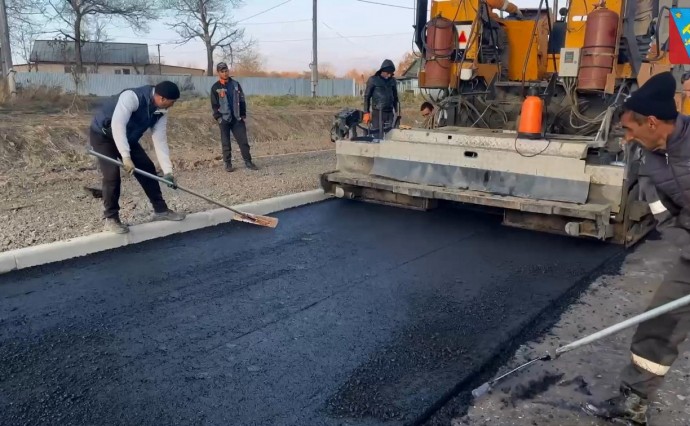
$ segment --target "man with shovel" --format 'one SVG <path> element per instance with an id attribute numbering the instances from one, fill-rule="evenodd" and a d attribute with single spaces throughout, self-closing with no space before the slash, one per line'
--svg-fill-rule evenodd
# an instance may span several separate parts
<path id="1" fill-rule="evenodd" d="M 165 179 L 173 183 L 172 165 L 169 157 L 166 132 L 167 120 L 167 111 L 181 95 L 178 86 L 171 81 L 164 81 L 154 86 L 148 85 L 123 91 L 117 96 L 107 100 L 93 118 L 90 127 L 89 141 L 94 151 L 111 158 L 121 158 L 125 172 L 132 176 L 136 168 L 155 175 L 156 171 L 155 166 L 140 144 L 140 139 L 147 130 L 151 128 L 154 148 Z M 119 166 L 103 160 L 98 159 L 102 176 L 105 230 L 122 234 L 128 232 L 128 227 L 119 220 L 119 201 L 121 185 Z M 146 194 L 154 209 L 152 220 L 168 220 L 179 221 L 185 218 L 184 214 L 171 211 L 163 199 L 159 183 L 152 179 L 136 174 L 136 178 Z"/>
<path id="2" fill-rule="evenodd" d="M 655 186 L 652 191 L 654 199 L 647 201 L 657 221 L 657 227 L 663 239 L 679 247 L 679 257 L 666 273 L 649 306 L 649 310 L 690 294 L 690 116 L 678 115 L 674 98 L 676 83 L 671 73 L 665 72 L 652 77 L 625 101 L 621 124 L 625 131 L 625 142 L 638 142 L 644 149 L 642 169 L 645 176 Z M 584 408 L 588 413 L 611 420 L 621 421 L 634 425 L 646 425 L 649 401 L 660 386 L 678 355 L 678 346 L 685 340 L 690 329 L 690 308 L 686 306 L 641 323 L 633 336 L 631 347 L 631 360 L 622 372 L 619 395 L 603 402 L 586 404 Z"/>

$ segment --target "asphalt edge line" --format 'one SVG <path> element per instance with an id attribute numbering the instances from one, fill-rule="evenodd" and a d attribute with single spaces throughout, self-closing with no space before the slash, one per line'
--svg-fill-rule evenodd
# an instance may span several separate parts
<path id="1" fill-rule="evenodd" d="M 188 214 L 184 221 L 176 222 L 167 221 L 155 222 L 149 222 L 131 226 L 129 234 L 116 234 L 104 232 L 33 246 L 8 251 L 0 253 L 0 275 L 13 271 L 66 260 L 99 252 L 139 243 L 154 239 L 214 226 L 232 221 L 234 214 L 228 210 L 223 208 Z M 245 212 L 260 215 L 265 215 L 326 200 L 332 197 L 320 189 L 316 189 L 237 205 L 232 207 Z"/>

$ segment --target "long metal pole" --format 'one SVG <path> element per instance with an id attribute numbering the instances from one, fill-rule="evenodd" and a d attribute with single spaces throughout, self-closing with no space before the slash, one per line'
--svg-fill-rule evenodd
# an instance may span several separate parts
<path id="1" fill-rule="evenodd" d="M 255 216 L 251 214 L 239 211 L 231 207 L 188 189 L 180 186 L 176 184 L 172 185 L 172 182 L 136 168 L 135 167 L 134 172 L 165 184 L 167 185 L 191 194 L 203 199 L 211 203 L 227 209 L 241 216 L 250 218 L 256 220 Z M 88 151 L 91 155 L 122 167 L 123 163 L 110 157 L 101 154 L 89 149 Z"/>
<path id="2" fill-rule="evenodd" d="M 648 320 L 652 319 L 676 309 L 690 304 L 690 294 L 681 298 L 645 312 L 622 322 L 614 325 L 557 349 L 555 353 L 556 357 L 564 353 L 616 333 L 622 330 L 633 326 Z"/>
<path id="3" fill-rule="evenodd" d="M 162 75 L 162 66 L 161 61 L 160 48 L 160 44 L 157 45 L 158 53 L 158 61 L 159 75 Z"/>
<path id="4" fill-rule="evenodd" d="M 312 93 L 312 97 L 317 97 L 318 73 L 318 67 L 317 44 L 317 0 L 313 0 L 313 21 L 312 50 L 312 54 L 313 58 L 312 63 L 312 72 L 311 77 Z"/>

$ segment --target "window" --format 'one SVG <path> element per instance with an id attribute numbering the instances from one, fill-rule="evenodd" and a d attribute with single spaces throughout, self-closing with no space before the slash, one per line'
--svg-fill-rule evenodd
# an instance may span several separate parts
<path id="1" fill-rule="evenodd" d="M 122 69 L 122 73 L 126 75 L 129 75 L 130 73 L 130 69 Z"/>
<path id="2" fill-rule="evenodd" d="M 116 75 L 120 75 L 121 74 L 121 70 L 119 69 L 115 69 L 114 71 Z"/>

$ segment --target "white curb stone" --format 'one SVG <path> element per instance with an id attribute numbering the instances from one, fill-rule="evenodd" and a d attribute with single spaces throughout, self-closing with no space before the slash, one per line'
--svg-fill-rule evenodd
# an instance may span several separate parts
<path id="1" fill-rule="evenodd" d="M 187 232 L 230 222 L 235 214 L 226 209 L 221 208 L 213 210 L 190 214 L 183 221 L 177 222 L 168 221 L 154 222 L 131 226 L 128 234 L 101 233 L 0 253 L 0 274 L 49 263 L 57 262 L 77 257 L 117 248 L 179 233 Z M 238 210 L 249 213 L 264 215 L 325 200 L 331 197 L 319 189 L 310 191 L 282 196 L 234 206 Z"/>
<path id="2" fill-rule="evenodd" d="M 10 252 L 5 253 L 0 253 L 0 275 L 16 269 L 16 260 L 14 254 Z"/>

